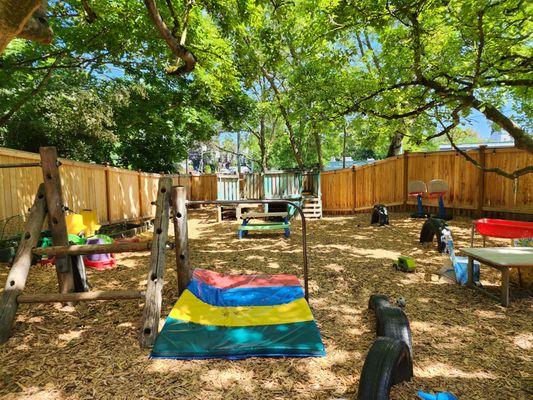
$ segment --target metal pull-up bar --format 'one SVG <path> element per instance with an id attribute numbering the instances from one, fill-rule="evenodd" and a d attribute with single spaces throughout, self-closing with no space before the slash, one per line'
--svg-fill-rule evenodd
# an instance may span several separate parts
<path id="1" fill-rule="evenodd" d="M 300 206 L 290 200 L 278 199 L 274 199 L 272 200 L 210 200 L 188 201 L 185 203 L 188 205 L 227 205 L 250 204 L 285 204 L 293 206 L 298 212 L 302 221 L 302 235 L 303 257 L 304 290 L 305 298 L 309 302 L 308 275 L 307 239 L 306 236 L 306 221 L 305 216 Z"/>

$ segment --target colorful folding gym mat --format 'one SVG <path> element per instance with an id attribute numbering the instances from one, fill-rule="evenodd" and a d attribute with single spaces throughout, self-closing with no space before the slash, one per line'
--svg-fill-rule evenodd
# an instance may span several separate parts
<path id="1" fill-rule="evenodd" d="M 230 359 L 241 359 L 254 356 L 267 357 L 316 357 L 325 356 L 325 351 L 318 328 L 304 296 L 303 290 L 296 276 L 292 275 L 223 275 L 212 271 L 195 269 L 193 278 L 172 309 L 157 339 L 152 351 L 151 358 L 193 359 L 221 358 Z"/>

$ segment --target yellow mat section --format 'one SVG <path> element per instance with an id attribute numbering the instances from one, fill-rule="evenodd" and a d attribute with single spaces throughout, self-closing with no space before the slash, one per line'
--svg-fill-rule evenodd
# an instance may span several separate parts
<path id="1" fill-rule="evenodd" d="M 226 307 L 213 306 L 203 302 L 188 290 L 185 290 L 171 311 L 169 317 L 175 319 L 191 322 L 203 325 L 222 326 L 249 326 L 282 324 L 314 320 L 306 300 L 302 298 L 289 303 L 273 306 Z"/>

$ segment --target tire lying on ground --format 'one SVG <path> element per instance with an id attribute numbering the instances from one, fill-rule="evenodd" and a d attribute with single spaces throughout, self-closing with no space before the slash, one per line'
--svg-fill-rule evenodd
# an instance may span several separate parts
<path id="1" fill-rule="evenodd" d="M 380 307 L 376 312 L 376 335 L 379 337 L 386 337 L 399 340 L 405 343 L 409 350 L 409 353 L 412 360 L 412 339 L 409 322 L 407 317 L 403 310 L 397 307 L 391 307 Z"/>
<path id="2" fill-rule="evenodd" d="M 369 309 L 370 309 L 376 312 L 379 308 L 386 307 L 390 307 L 391 305 L 388 296 L 380 294 L 374 294 L 370 296 L 369 301 Z"/>
<path id="3" fill-rule="evenodd" d="M 357 400 L 388 400 L 391 387 L 396 384 L 410 379 L 413 370 L 411 358 L 408 347 L 403 341 L 387 337 L 380 337 L 375 340 L 366 357 L 360 379 Z"/>

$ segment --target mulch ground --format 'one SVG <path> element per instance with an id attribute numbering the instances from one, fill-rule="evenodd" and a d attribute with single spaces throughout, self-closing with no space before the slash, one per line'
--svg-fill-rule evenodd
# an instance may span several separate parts
<path id="1" fill-rule="evenodd" d="M 373 314 L 366 308 L 371 293 L 383 293 L 394 299 L 404 296 L 413 336 L 414 380 L 393 387 L 390 399 L 415 399 L 417 389 L 451 391 L 461 399 L 527 399 L 532 397 L 533 300 L 529 297 L 514 299 L 507 310 L 481 292 L 465 288 L 435 277 L 447 257 L 436 252 L 436 245 L 425 247 L 417 243 L 423 220 L 410 220 L 406 214 L 392 213 L 390 227 L 370 227 L 368 213 L 345 217 L 330 217 L 308 223 L 311 306 L 326 345 L 327 357 L 315 359 L 251 359 L 240 361 L 196 361 L 150 360 L 148 351 L 139 348 L 138 341 L 142 304 L 136 301 L 85 303 L 61 309 L 50 305 L 21 305 L 11 340 L 0 348 L 0 399 L 203 399 L 351 399 L 356 397 L 359 377 L 366 354 L 375 336 Z M 294 273 L 301 276 L 301 238 L 298 220 L 289 241 L 278 234 L 250 234 L 254 237 L 238 241 L 235 222 L 215 223 L 213 212 L 197 211 L 190 214 L 190 250 L 192 265 L 227 273 Z M 118 256 L 119 267 L 105 272 L 89 271 L 90 284 L 97 290 L 144 289 L 146 282 L 149 253 Z M 55 291 L 55 271 L 50 267 L 32 267 L 27 287 L 28 293 Z M 163 315 L 167 314 L 176 300 L 176 282 L 173 251 L 168 249 Z M 469 245 L 469 220 L 459 218 L 450 222 L 457 247 Z M 392 269 L 392 262 L 401 254 L 415 257 L 418 267 L 416 273 L 406 274 Z M 482 267 L 482 281 L 486 287 L 498 284 L 498 274 Z M 6 266 L 0 266 L 0 277 L 2 285 L 8 272 Z M 493 242 L 487 244 L 509 245 L 506 241 Z"/>

